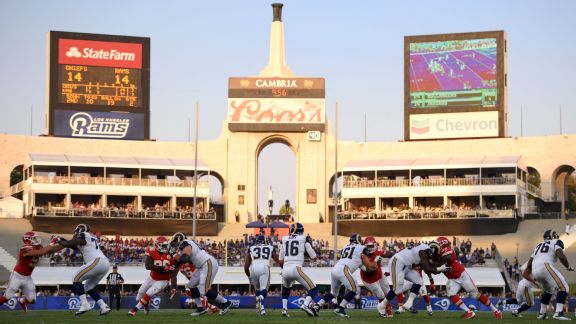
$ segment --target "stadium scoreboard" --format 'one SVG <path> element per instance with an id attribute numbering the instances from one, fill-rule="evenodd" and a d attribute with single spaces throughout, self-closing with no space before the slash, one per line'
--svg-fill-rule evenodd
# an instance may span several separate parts
<path id="1" fill-rule="evenodd" d="M 149 139 L 149 86 L 150 64 L 150 38 L 108 35 L 62 32 L 52 31 L 49 35 L 49 63 L 48 90 L 49 94 L 48 107 L 48 134 L 53 136 L 127 139 Z"/>
<path id="2" fill-rule="evenodd" d="M 506 108 L 506 40 L 504 31 L 411 36 L 405 37 L 404 48 L 404 90 L 405 140 L 453 139 L 466 138 L 503 137 L 507 135 Z"/>

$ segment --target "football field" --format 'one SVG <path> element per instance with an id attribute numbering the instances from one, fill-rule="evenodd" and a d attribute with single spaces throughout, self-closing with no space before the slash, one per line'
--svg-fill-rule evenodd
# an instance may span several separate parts
<path id="1" fill-rule="evenodd" d="M 95 311 L 76 317 L 72 311 L 32 311 L 25 313 L 14 311 L 0 312 L 0 323 L 32 323 L 36 324 L 47 323 L 183 323 L 187 322 L 208 323 L 225 323 L 229 324 L 244 323 L 251 324 L 264 323 L 268 324 L 277 323 L 332 323 L 336 322 L 373 323 L 393 322 L 404 323 L 413 323 L 417 322 L 434 324 L 449 323 L 461 323 L 465 321 L 459 318 L 460 312 L 437 312 L 432 316 L 428 316 L 424 311 L 417 314 L 403 314 L 397 315 L 393 318 L 379 318 L 375 311 L 349 311 L 350 319 L 336 317 L 330 310 L 324 310 L 319 317 L 312 318 L 298 310 L 292 310 L 289 318 L 283 318 L 278 310 L 269 310 L 267 316 L 258 316 L 254 310 L 236 309 L 224 316 L 209 314 L 197 318 L 189 316 L 191 310 L 172 310 L 154 311 L 147 315 L 139 313 L 134 317 L 128 317 L 125 311 L 114 311 L 106 316 L 99 316 Z M 515 318 L 506 312 L 501 323 L 537 323 L 536 313 L 526 313 L 523 318 Z M 492 313 L 486 312 L 477 312 L 477 317 L 470 321 L 480 323 L 486 323 L 495 322 Z"/>

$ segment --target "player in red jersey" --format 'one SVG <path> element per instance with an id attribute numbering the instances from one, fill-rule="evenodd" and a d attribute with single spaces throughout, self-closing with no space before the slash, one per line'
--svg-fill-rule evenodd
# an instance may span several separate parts
<path id="1" fill-rule="evenodd" d="M 22 238 L 24 245 L 20 248 L 18 260 L 11 275 L 4 295 L 0 299 L 0 305 L 4 304 L 13 297 L 20 290 L 22 291 L 24 296 L 16 299 L 24 312 L 27 312 L 27 304 L 34 304 L 36 299 L 36 288 L 31 276 L 32 273 L 39 260 L 38 256 L 28 256 L 24 254 L 30 251 L 42 249 L 41 241 L 35 232 L 26 232 Z"/>
<path id="2" fill-rule="evenodd" d="M 467 307 L 458 295 L 461 289 L 463 289 L 473 297 L 478 299 L 483 304 L 491 308 L 497 320 L 502 319 L 502 313 L 492 304 L 487 296 L 480 293 L 470 276 L 466 271 L 464 267 L 459 261 L 455 252 L 452 250 L 450 242 L 446 237 L 438 237 L 436 240 L 441 248 L 440 252 L 434 258 L 434 262 L 441 264 L 446 264 L 451 270 L 443 273 L 448 280 L 447 285 L 447 292 L 451 302 L 457 306 L 465 312 L 461 318 L 468 319 L 475 317 L 475 313 Z"/>
<path id="3" fill-rule="evenodd" d="M 150 275 L 139 289 L 136 299 L 139 303 L 134 308 L 129 311 L 128 315 L 133 316 L 137 313 L 138 310 L 144 310 L 145 314 L 147 314 L 149 309 L 149 303 L 152 297 L 156 295 L 167 287 L 173 270 L 174 270 L 174 259 L 170 253 L 170 242 L 164 237 L 158 237 L 154 243 L 154 247 L 146 249 L 145 268 L 150 271 Z"/>
<path id="4" fill-rule="evenodd" d="M 177 292 L 177 278 L 178 272 L 182 273 L 189 281 L 191 279 L 193 274 L 196 270 L 193 264 L 188 262 L 184 263 L 175 262 L 178 271 L 173 271 L 171 277 L 171 294 L 170 299 L 174 298 Z M 173 236 L 170 242 L 170 252 L 173 256 L 177 253 L 178 247 L 183 241 L 187 239 L 186 235 L 180 232 L 176 232 Z M 207 298 L 204 296 L 202 299 L 202 305 L 205 309 L 209 309 L 212 313 L 216 313 L 220 312 L 220 308 L 216 306 L 212 305 L 207 302 Z M 192 300 L 192 295 L 190 289 L 186 288 L 186 295 L 188 296 L 187 303 L 188 305 L 188 300 Z"/>
<path id="5" fill-rule="evenodd" d="M 378 298 L 380 302 L 384 299 L 389 290 L 389 283 L 382 271 L 382 264 L 381 260 L 383 255 L 383 251 L 377 248 L 376 241 L 374 237 L 369 236 L 364 240 L 364 244 L 369 254 L 368 253 L 369 264 L 360 266 L 360 276 L 364 284 L 364 286 Z M 392 316 L 392 308 L 391 304 L 387 304 L 386 310 L 378 310 L 380 317 L 387 317 Z"/>

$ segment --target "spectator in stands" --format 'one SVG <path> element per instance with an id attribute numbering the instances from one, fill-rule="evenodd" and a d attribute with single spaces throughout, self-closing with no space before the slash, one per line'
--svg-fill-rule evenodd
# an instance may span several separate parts
<path id="1" fill-rule="evenodd" d="M 472 243 L 469 237 L 466 242 L 466 250 L 468 253 L 472 251 Z"/>

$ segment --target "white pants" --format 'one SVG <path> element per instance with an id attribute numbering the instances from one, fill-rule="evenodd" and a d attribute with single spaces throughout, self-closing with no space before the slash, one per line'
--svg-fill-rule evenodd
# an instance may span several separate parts
<path id="1" fill-rule="evenodd" d="M 250 267 L 250 280 L 252 284 L 256 290 L 261 290 L 265 289 L 268 290 L 270 283 L 270 266 L 267 264 L 252 264 Z"/>
<path id="2" fill-rule="evenodd" d="M 565 279 L 561 273 L 557 270 L 553 264 L 549 263 L 544 263 L 543 265 L 533 269 L 533 277 L 540 285 L 545 292 L 552 294 L 559 290 L 563 290 L 569 293 L 569 287 Z"/>
<path id="3" fill-rule="evenodd" d="M 384 275 L 380 280 L 373 283 L 367 283 L 363 281 L 365 287 L 375 296 L 379 299 L 384 299 L 386 295 L 390 289 L 388 280 Z"/>
<path id="4" fill-rule="evenodd" d="M 95 288 L 108 272 L 110 270 L 110 266 L 109 262 L 107 258 L 96 258 L 91 262 L 86 264 L 81 267 L 76 274 L 72 282 L 84 282 L 84 289 L 86 292 L 91 290 Z"/>
<path id="5" fill-rule="evenodd" d="M 165 289 L 168 285 L 169 281 L 167 280 L 155 280 L 148 276 L 145 281 L 140 287 L 135 300 L 139 301 L 146 295 L 152 297 L 156 295 Z"/>
<path id="6" fill-rule="evenodd" d="M 36 288 L 31 276 L 24 276 L 20 274 L 15 271 L 13 271 L 11 275 L 5 292 L 4 297 L 9 300 L 20 290 L 21 290 L 26 297 L 30 303 L 34 303 L 36 299 Z"/>
<path id="7" fill-rule="evenodd" d="M 413 283 L 405 280 L 402 291 L 405 292 L 409 291 L 413 285 Z M 426 287 L 423 283 L 420 287 L 419 294 L 420 296 L 424 296 L 428 294 L 428 292 Z"/>
<path id="8" fill-rule="evenodd" d="M 333 296 L 338 296 L 339 292 L 341 286 L 344 285 L 347 290 L 356 292 L 358 294 L 360 293 L 360 289 L 349 270 L 348 266 L 336 265 L 331 271 L 331 292 Z"/>
<path id="9" fill-rule="evenodd" d="M 390 262 L 390 274 L 391 282 L 393 287 L 393 291 L 397 294 L 403 293 L 403 291 L 405 280 L 409 281 L 414 284 L 423 285 L 423 280 L 418 271 L 417 271 L 412 268 L 412 264 L 406 264 L 400 259 L 396 258 L 396 256 L 393 256 Z"/>
<path id="10" fill-rule="evenodd" d="M 282 270 L 282 281 L 285 288 L 291 288 L 294 282 L 295 281 L 301 284 L 305 289 L 309 290 L 316 287 L 312 281 L 303 271 L 301 266 L 297 265 L 285 265 Z"/>
<path id="11" fill-rule="evenodd" d="M 516 298 L 518 302 L 520 305 L 524 303 L 525 303 L 529 306 L 533 306 L 534 304 L 534 295 L 532 289 L 532 283 L 526 280 L 521 280 L 518 285 L 516 293 Z"/>
<path id="12" fill-rule="evenodd" d="M 188 288 L 197 288 L 203 297 L 208 291 L 210 289 L 218 271 L 218 262 L 211 256 L 205 263 L 194 271 L 188 283 Z"/>
<path id="13" fill-rule="evenodd" d="M 473 297 L 477 298 L 479 294 L 478 290 L 476 286 L 469 275 L 465 270 L 458 279 L 448 279 L 446 286 L 448 296 L 458 295 L 462 288 Z"/>

